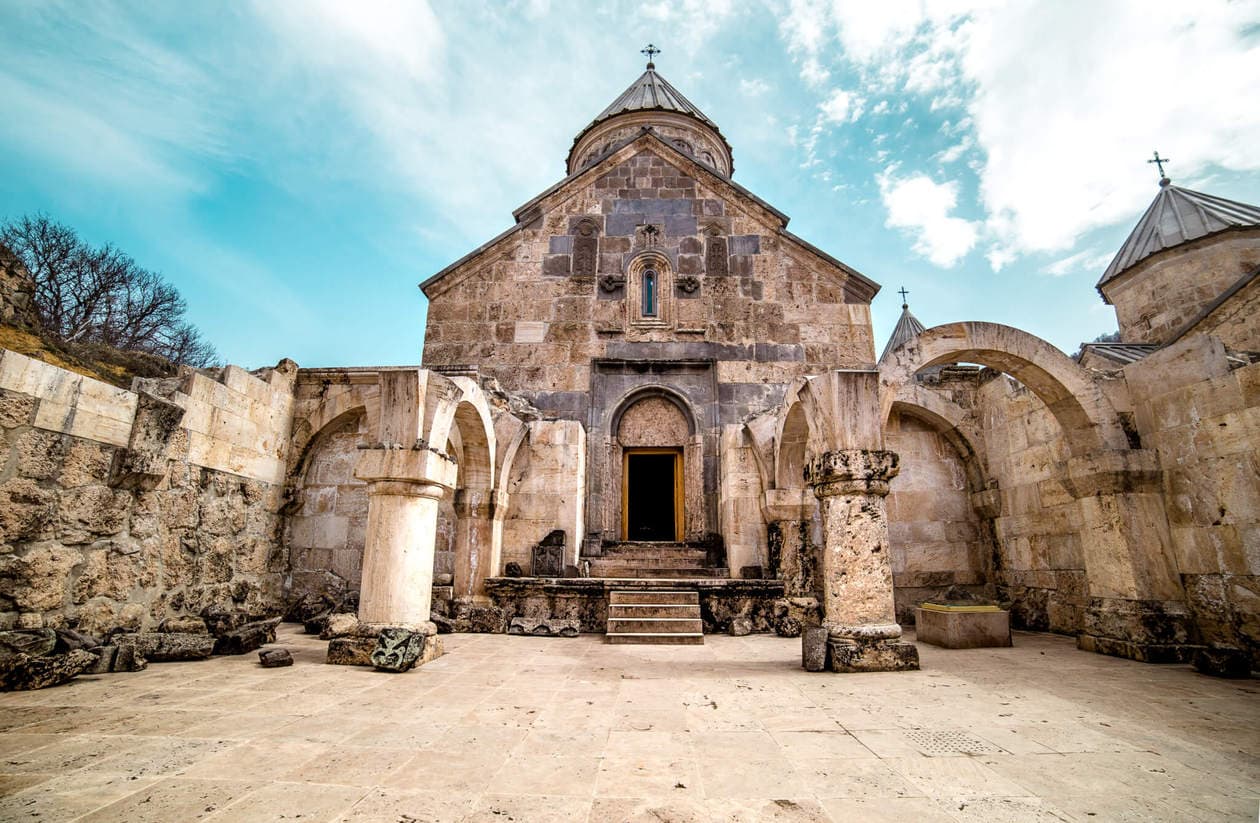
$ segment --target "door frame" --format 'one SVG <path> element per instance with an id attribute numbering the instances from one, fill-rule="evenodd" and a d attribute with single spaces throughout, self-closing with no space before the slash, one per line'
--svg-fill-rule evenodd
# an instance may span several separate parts
<path id="1" fill-rule="evenodd" d="M 684 497 L 683 466 L 683 447 L 627 447 L 622 449 L 621 506 L 621 539 L 629 542 L 629 507 L 630 459 L 632 455 L 674 455 L 673 473 L 674 481 L 674 542 L 681 542 L 683 538 L 684 523 L 683 504 Z"/>

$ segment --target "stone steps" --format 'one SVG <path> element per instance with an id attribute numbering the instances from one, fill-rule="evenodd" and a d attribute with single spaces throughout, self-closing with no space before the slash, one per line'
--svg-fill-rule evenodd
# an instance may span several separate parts
<path id="1" fill-rule="evenodd" d="M 599 556 L 588 558 L 590 563 L 590 576 L 595 578 L 682 579 L 729 578 L 729 572 L 726 568 L 717 569 L 706 566 L 707 552 L 681 543 L 651 542 L 625 542 L 609 544 L 603 547 L 603 553 Z"/>
<path id="2" fill-rule="evenodd" d="M 703 644 L 703 626 L 701 618 L 698 591 L 611 591 L 609 598 L 609 614 L 605 641 L 612 644 Z"/>

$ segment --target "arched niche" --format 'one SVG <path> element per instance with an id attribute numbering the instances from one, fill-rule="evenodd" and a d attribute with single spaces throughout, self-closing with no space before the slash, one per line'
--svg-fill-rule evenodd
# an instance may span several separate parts
<path id="1" fill-rule="evenodd" d="M 608 487 L 617 492 L 608 496 L 614 508 L 610 519 L 620 540 L 677 541 L 701 539 L 704 532 L 705 515 L 704 511 L 702 439 L 697 429 L 695 415 L 682 397 L 662 387 L 653 387 L 635 392 L 623 400 L 612 417 L 609 459 L 606 464 L 609 475 Z"/>

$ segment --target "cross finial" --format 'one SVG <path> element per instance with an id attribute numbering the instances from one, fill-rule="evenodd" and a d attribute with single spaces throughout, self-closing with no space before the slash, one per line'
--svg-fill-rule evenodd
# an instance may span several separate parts
<path id="1" fill-rule="evenodd" d="M 653 44 L 649 43 L 646 48 L 642 49 L 640 52 L 648 57 L 647 69 L 654 69 L 654 64 L 653 59 L 655 55 L 660 53 L 660 49 L 656 48 Z"/>
<path id="2" fill-rule="evenodd" d="M 1156 150 L 1152 159 L 1145 161 L 1156 164 L 1160 175 L 1160 183 L 1161 187 L 1166 186 L 1171 182 L 1164 172 L 1163 164 L 1170 162 L 1168 158 L 1161 158 Z"/>
<path id="3" fill-rule="evenodd" d="M 898 293 L 902 296 L 903 300 L 903 309 L 908 308 L 907 298 L 908 292 L 903 286 Z"/>

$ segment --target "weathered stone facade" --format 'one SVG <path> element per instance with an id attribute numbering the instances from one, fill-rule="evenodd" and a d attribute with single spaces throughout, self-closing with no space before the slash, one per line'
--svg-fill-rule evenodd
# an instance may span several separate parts
<path id="1" fill-rule="evenodd" d="M 1015 626 L 1077 635 L 1080 648 L 1147 661 L 1185 660 L 1209 645 L 1204 659 L 1260 660 L 1260 333 L 1256 319 L 1259 210 L 1239 204 L 1216 215 L 1207 196 L 1166 186 L 1159 207 L 1201 209 L 1202 231 L 1142 246 L 1150 231 L 1136 231 L 1100 286 L 1120 315 L 1122 341 L 1072 357 L 1015 328 L 971 321 L 925 329 L 909 316 L 877 364 L 868 306 L 879 286 L 786 231 L 787 217 L 731 181 L 732 152 L 715 126 L 651 70 L 574 140 L 566 178 L 516 211 L 514 227 L 421 285 L 430 301 L 422 367 L 298 369 L 288 362 L 252 375 L 230 366 L 215 378 L 195 373 L 122 391 L 7 352 L 0 361 L 0 443 L 8 456 L 0 477 L 0 624 L 139 630 L 219 604 L 269 614 L 298 598 L 326 605 L 358 602 L 358 614 L 326 619 L 333 661 L 365 663 L 385 627 L 432 639 L 434 631 L 533 631 L 540 626 L 604 630 L 614 596 L 682 587 L 706 631 L 771 631 L 803 637 L 811 670 L 858 671 L 915 668 L 918 654 L 900 635 L 922 601 L 960 589 L 1001 602 Z"/>

